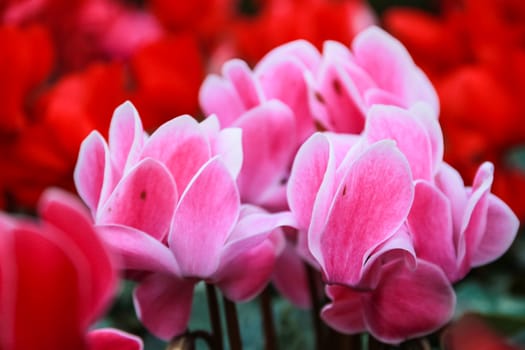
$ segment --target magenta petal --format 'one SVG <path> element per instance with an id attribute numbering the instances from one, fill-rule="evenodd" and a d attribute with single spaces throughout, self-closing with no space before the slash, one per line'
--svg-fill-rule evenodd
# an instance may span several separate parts
<path id="1" fill-rule="evenodd" d="M 396 141 L 396 145 L 407 158 L 411 168 L 414 179 L 422 179 L 430 181 L 433 177 L 433 162 L 432 147 L 429 136 L 424 128 L 409 111 L 393 106 L 377 105 L 371 107 L 367 116 L 367 121 L 365 130 L 365 134 L 367 138 L 371 143 L 385 139 L 390 139 Z"/>
<path id="2" fill-rule="evenodd" d="M 331 158 L 333 158 L 331 147 L 326 136 L 320 133 L 316 133 L 307 140 L 301 147 L 297 153 L 293 164 L 287 187 L 287 196 L 290 209 L 297 219 L 298 229 L 307 230 L 310 224 L 313 209 L 317 194 L 325 176 Z M 332 168 L 334 165 L 332 160 Z"/>
<path id="3" fill-rule="evenodd" d="M 406 159 L 397 149 L 392 141 L 382 141 L 373 145 L 349 166 L 336 193 L 321 240 L 320 248 L 324 259 L 323 269 L 329 282 L 356 285 L 361 278 L 362 270 L 366 260 L 374 249 L 393 235 L 399 228 L 407 217 L 413 198 L 413 187 L 411 175 Z"/>
<path id="4" fill-rule="evenodd" d="M 232 301 L 241 302 L 246 301 L 254 297 L 262 291 L 271 278 L 274 269 L 277 253 L 275 244 L 271 240 L 267 240 L 257 246 L 244 251 L 223 265 L 222 264 L 213 278 L 213 282 L 218 286 L 226 297 Z"/>
<path id="5" fill-rule="evenodd" d="M 209 75 L 204 81 L 199 92 L 199 103 L 205 114 L 216 114 L 221 123 L 221 126 L 226 127 L 230 126 L 245 110 L 245 108 L 238 96 L 234 86 L 229 81 L 225 80 L 218 76 L 214 75 Z"/>
<path id="6" fill-rule="evenodd" d="M 292 111 L 280 101 L 272 100 L 261 105 L 244 114 L 235 125 L 243 130 L 242 138 L 244 157 L 241 173 L 238 179 L 239 188 L 244 201 L 252 204 L 264 205 L 267 198 L 271 197 L 272 192 L 277 188 L 282 187 L 288 176 L 288 168 L 296 148 L 295 127 Z"/>
<path id="7" fill-rule="evenodd" d="M 122 173 L 128 168 L 133 165 L 139 160 L 140 152 L 144 142 L 144 132 L 139 115 L 132 103 L 128 101 L 119 106 L 114 112 L 109 131 L 109 148 L 111 152 L 112 161 L 117 169 Z"/>
<path id="8" fill-rule="evenodd" d="M 393 261 L 383 266 L 383 270 L 381 282 L 375 290 L 371 292 L 367 301 L 364 312 L 368 329 L 372 335 L 381 341 L 388 343 L 396 344 L 408 339 L 432 333 L 441 327 L 451 319 L 455 308 L 455 296 L 453 288 L 441 269 L 434 265 L 419 259 L 416 270 L 411 270 L 401 261 Z"/>
<path id="9" fill-rule="evenodd" d="M 90 350 L 143 350 L 143 342 L 139 337 L 116 329 L 106 328 L 104 329 L 96 329 L 88 333 L 88 342 Z"/>
<path id="10" fill-rule="evenodd" d="M 510 246 L 515 238 L 520 224 L 518 219 L 509 207 L 502 200 L 495 196 L 490 194 L 488 198 L 488 204 L 486 228 L 477 248 L 472 255 L 472 266 L 480 266 L 493 261 L 500 257 Z"/>
<path id="11" fill-rule="evenodd" d="M 177 200 L 177 193 L 174 181 L 164 165 L 155 160 L 148 158 L 136 165 L 119 183 L 105 204 L 97 214 L 97 225 L 114 224 L 119 224 L 132 227 L 145 232 L 158 240 L 163 239 L 168 232 Z"/>
<path id="12" fill-rule="evenodd" d="M 299 256 L 291 243 L 287 242 L 285 248 L 278 258 L 275 264 L 275 270 L 273 276 L 273 283 L 276 288 L 282 295 L 296 306 L 300 308 L 307 308 L 311 306 L 310 294 L 308 284 L 307 273 L 305 263 Z"/>
<path id="13" fill-rule="evenodd" d="M 134 291 L 134 303 L 137 316 L 150 332 L 161 339 L 168 340 L 183 333 L 186 329 L 190 318 L 195 282 L 190 280 L 182 279 L 176 276 L 157 273 L 159 274 L 151 274 L 141 281 Z"/>
<path id="14" fill-rule="evenodd" d="M 118 225 L 105 225 L 97 228 L 103 236 L 104 240 L 121 258 L 121 269 L 168 273 L 175 274 L 179 274 L 179 269 L 176 261 L 172 253 L 167 246 L 146 233 L 130 227 Z"/>
<path id="15" fill-rule="evenodd" d="M 326 292 L 332 301 L 332 302 L 323 308 L 321 314 L 322 319 L 332 328 L 342 333 L 351 334 L 361 333 L 367 330 L 363 312 L 364 303 L 363 298 L 364 293 L 342 286 L 333 285 L 333 286 L 326 286 Z"/>
<path id="16" fill-rule="evenodd" d="M 103 187 L 112 187 L 112 173 L 111 164 L 108 147 L 102 136 L 97 131 L 93 131 L 81 144 L 78 158 L 74 172 L 74 180 L 78 194 L 90 209 L 94 215 L 101 200 Z"/>
<path id="17" fill-rule="evenodd" d="M 413 204 L 408 219 L 408 226 L 413 238 L 414 246 L 418 257 L 435 264 L 440 267 L 444 271 L 448 278 L 452 280 L 458 268 L 457 264 L 456 249 L 453 234 L 453 227 L 450 204 L 449 200 L 435 187 L 429 183 L 421 181 L 417 181 L 415 187 L 415 195 Z"/>
<path id="18" fill-rule="evenodd" d="M 195 119 L 189 116 L 185 115 L 173 119 L 164 124 L 153 133 L 144 147 L 141 157 L 144 158 L 150 157 L 164 164 L 172 175 L 177 187 L 178 194 L 182 193 L 194 175 L 211 156 L 211 148 L 205 133 Z"/>
<path id="19" fill-rule="evenodd" d="M 215 272 L 218 267 L 220 258 L 224 245 L 238 218 L 240 209 L 240 200 L 236 185 L 230 173 L 223 163 L 216 157 L 207 162 L 194 177 L 181 197 L 174 215 L 171 231 L 168 239 L 168 243 L 178 262 L 183 276 L 190 276 L 206 278 Z"/>

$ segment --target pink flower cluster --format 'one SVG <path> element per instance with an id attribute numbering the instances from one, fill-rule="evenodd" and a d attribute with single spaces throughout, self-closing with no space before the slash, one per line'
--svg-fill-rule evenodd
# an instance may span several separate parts
<path id="1" fill-rule="evenodd" d="M 439 107 L 435 90 L 399 42 L 377 28 L 369 28 L 356 37 L 350 49 L 335 42 L 326 42 L 322 53 L 305 41 L 296 41 L 273 50 L 252 69 L 239 59 L 225 63 L 222 76 L 209 76 L 201 88 L 200 103 L 208 118 L 199 123 L 189 116 L 180 116 L 166 123 L 149 136 L 144 131 L 138 113 L 129 102 L 115 110 L 107 143 L 98 132 L 92 132 L 82 144 L 75 172 L 77 191 L 90 209 L 96 225 L 112 248 L 122 256 L 121 269 L 138 282 L 134 295 L 137 315 L 156 336 L 167 339 L 185 331 L 189 317 L 194 286 L 200 281 L 216 285 L 231 301 L 244 301 L 257 295 L 273 276 L 282 292 L 299 305 L 307 305 L 303 260 L 321 271 L 330 302 L 321 313 L 326 323 L 345 334 L 367 331 L 383 342 L 394 343 L 432 332 L 445 324 L 452 316 L 456 298 L 451 284 L 464 277 L 471 268 L 495 260 L 511 245 L 518 228 L 518 219 L 503 202 L 490 193 L 494 168 L 488 162 L 481 166 L 472 187 L 466 187 L 457 172 L 443 161 L 443 138 L 438 121 Z"/>

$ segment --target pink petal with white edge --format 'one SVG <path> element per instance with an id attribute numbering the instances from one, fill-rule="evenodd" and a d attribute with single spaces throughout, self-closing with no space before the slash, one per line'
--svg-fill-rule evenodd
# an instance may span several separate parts
<path id="1" fill-rule="evenodd" d="M 321 318 L 332 328 L 344 334 L 356 334 L 365 332 L 367 330 L 363 312 L 363 306 L 365 293 L 342 286 L 334 285 L 326 287 L 326 293 L 332 301 L 332 302 L 324 307 L 321 312 Z"/>
<path id="2" fill-rule="evenodd" d="M 413 200 L 413 187 L 411 174 L 406 159 L 391 141 L 382 141 L 373 145 L 349 166 L 345 175 L 340 184 L 331 207 L 327 222 L 321 237 L 320 246 L 324 262 L 322 267 L 324 271 L 328 282 L 350 285 L 356 285 L 362 277 L 363 266 L 373 250 L 395 233 L 406 219 Z"/>
<path id="3" fill-rule="evenodd" d="M 293 164 L 287 187 L 287 196 L 290 209 L 296 218 L 298 224 L 297 228 L 303 230 L 307 230 L 310 224 L 315 201 L 322 182 L 325 177 L 329 165 L 334 169 L 333 151 L 327 138 L 324 134 L 316 133 L 309 138 L 301 147 L 297 153 Z"/>
<path id="4" fill-rule="evenodd" d="M 443 161 L 440 166 L 436 175 L 435 180 L 436 185 L 450 201 L 454 230 L 454 240 L 456 243 L 459 239 L 459 234 L 462 229 L 462 224 L 464 211 L 467 204 L 467 193 L 464 186 L 464 183 L 459 172 Z"/>
<path id="5" fill-rule="evenodd" d="M 180 278 L 176 276 L 163 274 L 152 274 L 143 279 L 136 288 L 133 295 L 134 299 L 134 304 L 137 316 L 148 330 L 156 336 L 164 340 L 169 340 L 178 335 L 182 334 L 186 329 L 190 318 L 195 281 Z"/>
<path id="6" fill-rule="evenodd" d="M 164 165 L 153 159 L 147 158 L 138 163 L 119 183 L 105 204 L 97 214 L 97 225 L 114 224 L 119 224 L 135 228 L 144 232 L 159 240 L 163 239 L 168 232 L 178 196 L 175 184 L 170 174 Z"/>
<path id="7" fill-rule="evenodd" d="M 267 240 L 257 246 L 243 252 L 227 262 L 227 264 L 222 264 L 213 278 L 213 283 L 217 285 L 225 296 L 229 299 L 236 302 L 243 302 L 253 298 L 261 292 L 266 286 L 270 280 L 273 272 L 277 255 L 276 245 L 270 240 Z"/>
<path id="8" fill-rule="evenodd" d="M 240 203 L 237 187 L 229 171 L 217 156 L 205 164 L 194 177 L 181 197 L 174 215 L 170 234 L 168 238 L 168 244 L 179 264 L 183 276 L 206 278 L 212 275 L 218 267 L 224 245 L 239 217 Z"/>
<path id="9" fill-rule="evenodd" d="M 386 139 L 394 140 L 397 146 L 405 156 L 409 162 L 412 173 L 414 179 L 422 179 L 430 181 L 433 177 L 433 167 L 432 146 L 428 134 L 424 128 L 409 111 L 398 107 L 387 105 L 373 105 L 368 113 L 364 135 L 371 143 Z"/>
<path id="10" fill-rule="evenodd" d="M 306 69 L 302 63 L 293 57 L 289 56 L 284 56 L 280 57 L 275 57 L 270 61 L 266 61 L 265 64 L 258 66 L 255 72 L 255 76 L 260 83 L 265 96 L 268 100 L 275 99 L 281 101 L 293 111 L 297 133 L 299 140 L 304 140 L 315 131 L 314 121 L 311 114 L 308 103 L 308 94 L 306 81 L 304 76 Z"/>
<path id="11" fill-rule="evenodd" d="M 407 339 L 430 334 L 445 325 L 453 316 L 455 305 L 455 296 L 453 288 L 441 269 L 434 265 L 420 259 L 415 270 L 408 269 L 403 261 L 393 261 L 383 266 L 382 279 L 376 289 L 368 294 L 364 309 L 365 318 L 368 330 L 376 338 L 385 343 L 397 344 Z"/>
<path id="12" fill-rule="evenodd" d="M 88 337 L 89 350 L 143 350 L 143 342 L 139 337 L 116 329 L 108 328 L 96 329 L 89 332 Z"/>
<path id="13" fill-rule="evenodd" d="M 79 195 L 91 211 L 94 217 L 100 202 L 105 200 L 102 195 L 103 188 L 112 188 L 108 190 L 111 192 L 113 185 L 113 175 L 108 146 L 100 133 L 93 131 L 84 140 L 80 147 L 78 159 L 74 171 L 74 180 L 77 191 Z M 109 192 L 106 189 L 104 192 Z"/>
<path id="14" fill-rule="evenodd" d="M 77 198 L 61 190 L 55 189 L 48 189 L 42 195 L 38 207 L 41 218 L 58 230 L 49 231 L 55 233 L 54 237 L 48 234 L 48 239 L 69 240 L 74 244 L 69 247 L 71 253 L 75 252 L 75 259 L 83 259 L 86 269 L 81 275 L 84 283 L 84 299 L 81 305 L 87 309 L 82 313 L 83 319 L 83 324 L 86 328 L 99 317 L 112 298 L 117 284 L 117 279 L 114 260 L 93 226 L 92 222 L 85 209 Z"/>
<path id="15" fill-rule="evenodd" d="M 477 248 L 472 255 L 472 266 L 474 267 L 483 265 L 491 262 L 495 260 L 508 250 L 516 236 L 520 223 L 517 217 L 512 211 L 509 206 L 505 204 L 502 200 L 490 193 L 488 199 L 487 221 L 485 231 Z"/>
<path id="16" fill-rule="evenodd" d="M 409 110 L 417 119 L 425 129 L 427 131 L 431 145 L 432 153 L 434 176 L 439 169 L 439 165 L 443 162 L 444 148 L 444 144 L 443 133 L 436 114 L 427 103 L 419 102 L 412 106 Z"/>
<path id="17" fill-rule="evenodd" d="M 450 202 L 447 197 L 440 192 L 436 187 L 427 182 L 421 181 L 417 181 L 415 185 L 415 195 L 413 204 L 408 219 L 408 226 L 413 238 L 414 246 L 418 257 L 435 264 L 442 269 L 451 281 L 454 277 L 458 268 L 457 264 L 456 247 L 454 239 Z"/>
<path id="18" fill-rule="evenodd" d="M 275 61 L 282 61 L 283 59 L 292 58 L 302 65 L 309 71 L 315 71 L 321 62 L 321 56 L 318 50 L 309 42 L 305 40 L 295 40 L 280 46 L 272 50 L 262 58 L 255 68 L 256 73 L 260 70 L 265 71 L 267 65 L 273 65 Z"/>
<path id="19" fill-rule="evenodd" d="M 311 304 L 306 268 L 305 263 L 299 256 L 290 242 L 287 242 L 283 252 L 280 255 L 276 261 L 273 276 L 273 283 L 276 288 L 282 295 L 296 306 L 303 309 L 309 308 Z"/>
<path id="20" fill-rule="evenodd" d="M 223 162 L 231 173 L 232 177 L 237 178 L 241 170 L 243 162 L 242 132 L 242 129 L 238 128 L 225 128 L 220 131 L 214 140 L 212 140 L 212 151 L 213 155 L 220 155 Z"/>
<path id="21" fill-rule="evenodd" d="M 117 225 L 106 225 L 97 227 L 102 235 L 104 240 L 118 256 L 120 256 L 121 270 L 160 272 L 171 274 L 179 274 L 179 267 L 172 253 L 167 246 L 160 241 L 142 231 L 127 226 Z"/>
<path id="22" fill-rule="evenodd" d="M 245 108 L 238 96 L 235 87 L 228 81 L 216 75 L 209 75 L 204 81 L 199 92 L 199 103 L 205 114 L 216 114 L 220 121 L 223 127 L 229 127 L 245 110 Z"/>
<path id="23" fill-rule="evenodd" d="M 222 71 L 225 78 L 228 79 L 233 86 L 245 110 L 248 110 L 258 105 L 264 101 L 263 93 L 251 70 L 245 61 L 238 59 L 233 59 L 224 63 Z"/>
<path id="24" fill-rule="evenodd" d="M 138 113 L 132 103 L 128 101 L 119 106 L 115 111 L 112 118 L 109 130 L 109 146 L 112 160 L 116 168 L 122 174 L 130 167 L 138 162 L 140 154 L 144 141 L 144 130 Z"/>
<path id="25" fill-rule="evenodd" d="M 244 202 L 261 205 L 265 205 L 265 201 L 276 188 L 283 186 L 288 177 L 288 168 L 296 150 L 295 125 L 292 111 L 280 101 L 272 100 L 257 107 L 244 114 L 235 125 L 242 129 L 242 139 L 244 154 L 242 169 L 238 179 L 239 189 Z"/>
<path id="26" fill-rule="evenodd" d="M 150 157 L 164 164 L 172 175 L 177 187 L 178 193 L 182 193 L 194 175 L 211 156 L 211 148 L 205 133 L 195 119 L 187 115 L 183 115 L 173 119 L 160 126 L 151 136 L 143 149 L 142 158 Z"/>

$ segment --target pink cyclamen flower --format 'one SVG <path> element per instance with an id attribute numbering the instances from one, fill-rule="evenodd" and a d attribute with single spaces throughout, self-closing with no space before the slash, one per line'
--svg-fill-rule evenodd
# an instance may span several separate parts
<path id="1" fill-rule="evenodd" d="M 185 331 L 190 314 L 194 285 L 201 280 L 217 285 L 228 298 L 235 301 L 242 301 L 253 297 L 264 287 L 272 274 L 274 262 L 283 245 L 281 234 L 276 228 L 289 220 L 289 213 L 271 215 L 256 207 L 241 204 L 235 179 L 242 165 L 241 130 L 236 128 L 219 129 L 218 119 L 211 117 L 200 124 L 189 116 L 180 116 L 162 125 L 151 135 L 146 135 L 137 112 L 130 103 L 125 103 L 116 110 L 110 126 L 109 146 L 98 132 L 93 132 L 82 144 L 75 174 L 75 182 L 79 193 L 91 210 L 96 224 L 102 231 L 107 242 L 123 256 L 123 269 L 139 272 L 139 284 L 134 293 L 136 311 L 143 323 L 157 336 L 168 339 Z"/>
<path id="2" fill-rule="evenodd" d="M 139 338 L 113 329 L 94 330 L 88 333 L 88 328 L 102 313 L 108 305 L 116 289 L 117 276 L 112 258 L 94 228 L 88 214 L 78 200 L 67 194 L 57 190 L 48 190 L 41 198 L 39 209 L 41 219 L 38 223 L 28 219 L 10 217 L 3 214 L 0 219 L 0 347 L 5 350 L 26 349 L 84 349 L 101 350 L 109 348 L 125 350 L 142 349 L 142 343 Z"/>
<path id="3" fill-rule="evenodd" d="M 291 210 L 295 214 L 301 234 L 306 235 L 309 258 L 322 271 L 332 303 L 325 307 L 322 314 L 323 318 L 329 325 L 342 332 L 353 333 L 368 331 L 384 342 L 397 343 L 407 338 L 428 333 L 442 326 L 452 315 L 455 303 L 455 296 L 448 280 L 439 267 L 418 258 L 415 253 L 405 223 L 413 202 L 414 186 L 409 163 L 403 154 L 392 141 L 386 140 L 370 143 L 363 137 L 319 133 L 312 136 L 299 151 L 293 166 L 288 187 L 288 196 Z M 400 317 L 410 312 L 411 317 Z"/>

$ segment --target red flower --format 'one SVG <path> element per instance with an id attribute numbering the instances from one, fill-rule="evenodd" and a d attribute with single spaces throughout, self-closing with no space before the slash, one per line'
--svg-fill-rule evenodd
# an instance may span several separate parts
<path id="1" fill-rule="evenodd" d="M 459 2 L 443 0 L 440 13 L 433 15 L 416 9 L 391 9 L 384 15 L 385 26 L 406 45 L 417 64 L 423 68 L 435 85 L 441 104 L 441 123 L 444 130 L 446 145 L 445 159 L 462 172 L 469 182 L 482 159 L 491 161 L 496 165 L 495 192 L 511 205 L 521 219 L 525 219 L 525 206 L 522 202 L 525 194 L 525 171 L 509 160 L 509 152 L 525 144 L 525 128 L 523 122 L 525 111 L 525 90 L 521 88 L 525 77 L 525 2 L 517 0 L 489 1 L 465 0 Z"/>

